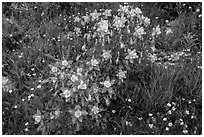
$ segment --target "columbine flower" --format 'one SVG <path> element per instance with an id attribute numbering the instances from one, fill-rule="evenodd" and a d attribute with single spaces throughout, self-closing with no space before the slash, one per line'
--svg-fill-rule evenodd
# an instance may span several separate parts
<path id="1" fill-rule="evenodd" d="M 87 88 L 86 83 L 85 84 L 83 80 L 80 80 L 80 85 L 78 85 L 78 89 L 86 89 Z"/>
<path id="2" fill-rule="evenodd" d="M 182 131 L 185 135 L 186 134 L 188 133 L 188 129 L 187 131 L 186 129 Z"/>
<path id="3" fill-rule="evenodd" d="M 111 11 L 113 10 L 109 9 L 110 10 L 106 9 L 103 13 L 104 16 L 106 17 L 111 16 Z"/>
<path id="4" fill-rule="evenodd" d="M 134 35 L 140 39 L 143 37 L 141 36 L 147 33 L 145 32 L 143 27 L 138 26 L 136 27 L 135 28 L 135 32 L 132 34 Z"/>
<path id="5" fill-rule="evenodd" d="M 67 60 L 63 60 L 62 63 L 63 66 L 67 66 L 69 63 L 68 64 Z"/>
<path id="6" fill-rule="evenodd" d="M 102 20 L 98 23 L 98 27 L 97 31 L 99 32 L 103 32 L 107 33 L 108 31 L 108 20 Z"/>
<path id="7" fill-rule="evenodd" d="M 131 51 L 132 50 L 128 49 L 128 55 L 124 58 L 126 59 L 130 59 L 130 62 L 133 63 L 133 59 L 138 58 L 138 56 L 135 49 Z"/>
<path id="8" fill-rule="evenodd" d="M 76 75 L 72 75 L 71 78 L 72 82 L 74 82 L 78 81 L 78 77 Z"/>
<path id="9" fill-rule="evenodd" d="M 82 122 L 82 117 L 83 115 L 87 115 L 88 114 L 85 110 L 81 110 L 81 106 L 77 105 L 77 107 L 76 105 L 74 110 L 69 110 L 69 112 L 72 116 L 72 123 L 74 124 L 78 121 Z"/>
<path id="10" fill-rule="evenodd" d="M 156 36 L 160 34 L 161 34 L 161 30 L 159 26 L 158 24 L 156 28 L 153 28 L 152 36 Z"/>
<path id="11" fill-rule="evenodd" d="M 98 13 L 97 10 L 94 10 L 94 12 L 90 13 L 91 18 L 92 16 L 92 20 L 93 22 L 96 18 L 98 21 L 98 19 L 101 14 L 102 13 Z"/>
<path id="12" fill-rule="evenodd" d="M 90 110 L 91 110 L 90 115 L 93 115 L 91 116 L 96 115 L 97 116 L 102 109 L 98 108 L 98 106 L 88 105 L 90 106 L 88 106 Z"/>
<path id="13" fill-rule="evenodd" d="M 81 33 L 81 29 L 77 27 L 75 27 L 74 30 L 77 35 Z"/>
<path id="14" fill-rule="evenodd" d="M 100 84 L 102 84 L 107 88 L 111 87 L 114 82 L 114 80 L 111 81 L 109 77 L 108 76 L 105 81 Z"/>
<path id="15" fill-rule="evenodd" d="M 58 109 L 54 110 L 56 111 L 50 113 L 50 118 L 52 119 L 56 118 L 55 119 L 59 117 L 61 113 L 62 112 Z"/>
<path id="16" fill-rule="evenodd" d="M 111 50 L 105 51 L 107 50 L 103 50 L 103 54 L 102 55 L 105 60 L 106 60 L 112 57 L 111 52 Z"/>
<path id="17" fill-rule="evenodd" d="M 150 23 L 150 19 L 146 17 L 145 18 L 142 14 L 142 19 L 144 22 L 145 26 L 148 26 Z"/>
<path id="18" fill-rule="evenodd" d="M 118 78 L 123 81 L 123 78 L 126 78 L 126 75 L 127 71 L 122 71 L 121 68 L 116 76 L 120 77 Z"/>
<path id="19" fill-rule="evenodd" d="M 99 63 L 96 59 L 91 59 L 91 65 L 96 67 Z"/>
<path id="20" fill-rule="evenodd" d="M 134 10 L 136 14 L 142 14 L 142 10 L 141 12 L 140 8 L 136 7 Z"/>
<path id="21" fill-rule="evenodd" d="M 74 18 L 74 22 L 80 22 L 80 20 L 81 20 L 78 16 Z"/>
<path id="22" fill-rule="evenodd" d="M 37 109 L 37 113 L 33 115 L 33 117 L 35 120 L 34 124 L 38 124 L 41 120 L 42 118 L 40 110 Z"/>
<path id="23" fill-rule="evenodd" d="M 129 7 L 129 5 L 125 6 L 119 5 L 120 7 L 118 10 L 118 12 L 121 12 L 128 13 L 130 5 Z"/>
<path id="24" fill-rule="evenodd" d="M 54 66 L 51 68 L 51 69 L 53 73 L 57 72 L 58 70 L 58 68 Z"/>
<path id="25" fill-rule="evenodd" d="M 60 94 L 61 96 L 66 98 L 66 102 L 69 101 L 70 98 L 68 97 L 72 96 L 73 92 L 72 94 L 72 91 L 67 88 L 63 88 L 63 86 L 61 89 L 63 93 Z"/>
<path id="26" fill-rule="evenodd" d="M 174 124 L 171 122 L 167 124 L 169 125 L 168 126 L 170 127 Z"/>
<path id="27" fill-rule="evenodd" d="M 166 34 L 173 33 L 172 29 L 167 27 L 166 32 L 165 30 Z"/>
<path id="28" fill-rule="evenodd" d="M 127 21 L 126 18 L 122 16 L 123 17 L 114 16 L 113 22 L 115 23 L 112 25 L 118 29 L 123 27 L 125 22 Z"/>

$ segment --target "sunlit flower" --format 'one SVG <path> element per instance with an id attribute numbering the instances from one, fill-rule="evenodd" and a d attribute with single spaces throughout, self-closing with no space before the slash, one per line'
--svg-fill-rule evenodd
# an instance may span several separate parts
<path id="1" fill-rule="evenodd" d="M 103 32 L 107 33 L 108 31 L 108 20 L 102 20 L 98 23 L 98 27 L 97 31 L 99 32 Z"/>
<path id="2" fill-rule="evenodd" d="M 131 62 L 133 62 L 133 59 L 138 58 L 138 56 L 135 49 L 131 51 L 132 50 L 128 49 L 128 55 L 124 58 L 126 59 L 130 59 Z"/>
<path id="3" fill-rule="evenodd" d="M 136 7 L 134 10 L 136 14 L 142 14 L 142 12 L 140 8 Z"/>
<path id="4" fill-rule="evenodd" d="M 121 68 L 116 76 L 118 76 L 120 80 L 124 80 L 122 79 L 127 77 L 126 76 L 127 71 L 122 71 Z"/>
<path id="5" fill-rule="evenodd" d="M 38 124 L 42 119 L 41 113 L 40 110 L 37 109 L 37 113 L 33 115 L 33 117 L 35 120 L 34 124 Z"/>
<path id="6" fill-rule="evenodd" d="M 95 67 L 100 63 L 95 59 L 91 59 L 91 63 L 93 67 L 94 65 Z"/>
<path id="7" fill-rule="evenodd" d="M 74 31 L 77 35 L 81 33 L 81 29 L 77 27 L 76 28 L 75 26 Z"/>
<path id="8" fill-rule="evenodd" d="M 140 39 L 143 37 L 141 36 L 147 33 L 145 32 L 143 27 L 138 26 L 136 27 L 135 28 L 135 32 L 132 34 L 134 35 Z"/>
<path id="9" fill-rule="evenodd" d="M 188 129 L 187 131 L 186 129 L 182 131 L 185 135 L 186 134 L 188 133 Z"/>
<path id="10" fill-rule="evenodd" d="M 105 60 L 106 60 L 112 57 L 111 52 L 111 50 L 105 51 L 107 50 L 103 50 L 103 54 L 102 55 Z"/>
<path id="11" fill-rule="evenodd" d="M 123 17 L 114 16 L 113 22 L 115 23 L 112 25 L 118 29 L 124 27 L 124 23 L 128 20 L 126 18 L 122 16 Z"/>
<path id="12" fill-rule="evenodd" d="M 110 9 L 106 9 L 103 13 L 104 16 L 106 17 L 111 16 L 111 14 L 112 10 Z"/>
<path id="13" fill-rule="evenodd" d="M 82 106 L 76 105 L 74 110 L 69 110 L 69 112 L 72 116 L 72 123 L 74 124 L 78 121 L 82 122 L 82 118 L 83 120 L 82 116 L 84 115 L 87 115 L 88 114 L 86 110 L 82 110 L 81 107 Z"/>
<path id="14" fill-rule="evenodd" d="M 74 82 L 78 81 L 78 77 L 76 75 L 72 75 L 71 78 L 72 82 Z"/>
<path id="15" fill-rule="evenodd" d="M 74 22 L 80 22 L 80 20 L 81 20 L 78 16 L 74 18 Z"/>
<path id="16" fill-rule="evenodd" d="M 67 99 L 72 95 L 72 91 L 67 88 L 61 88 L 61 89 L 63 93 L 60 94 L 61 96 L 66 98 L 66 101 L 69 101 Z"/>
<path id="17" fill-rule="evenodd" d="M 170 127 L 174 124 L 171 122 L 167 124 L 169 125 L 168 126 Z"/>
<path id="18" fill-rule="evenodd" d="M 125 6 L 119 5 L 120 9 L 119 7 L 118 12 L 121 12 L 128 13 L 130 5 L 129 7 L 129 5 Z"/>
<path id="19" fill-rule="evenodd" d="M 169 131 L 169 127 L 166 127 L 165 130 L 168 131 Z"/>
<path id="20" fill-rule="evenodd" d="M 68 61 L 67 60 L 63 60 L 62 63 L 63 66 L 67 66 L 68 65 Z"/>
<path id="21" fill-rule="evenodd" d="M 78 85 L 78 89 L 86 89 L 87 87 L 86 82 L 85 84 L 83 80 L 80 80 L 80 85 Z"/>
<path id="22" fill-rule="evenodd" d="M 160 34 L 161 34 L 161 30 L 159 26 L 158 24 L 156 28 L 153 28 L 152 36 L 156 36 Z"/>
<path id="23" fill-rule="evenodd" d="M 51 69 L 53 73 L 57 72 L 58 70 L 58 68 L 54 66 L 51 68 Z"/>
<path id="24" fill-rule="evenodd" d="M 148 26 L 150 23 L 150 19 L 148 17 L 144 17 L 142 14 L 142 19 L 144 22 L 145 26 Z"/>
<path id="25" fill-rule="evenodd" d="M 97 20 L 98 20 L 98 19 L 101 14 L 102 13 L 98 13 L 97 10 L 94 10 L 94 12 L 90 13 L 91 18 L 92 16 L 92 21 Z"/>
<path id="26" fill-rule="evenodd" d="M 167 120 L 166 116 L 164 119 L 163 117 L 163 121 L 167 121 Z"/>
<path id="27" fill-rule="evenodd" d="M 167 28 L 165 31 L 167 35 L 168 34 L 173 33 L 172 29 L 168 27 Z"/>

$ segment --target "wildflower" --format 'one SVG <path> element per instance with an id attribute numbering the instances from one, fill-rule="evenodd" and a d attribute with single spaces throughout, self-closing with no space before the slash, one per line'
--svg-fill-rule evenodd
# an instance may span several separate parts
<path id="1" fill-rule="evenodd" d="M 165 30 L 166 34 L 173 33 L 172 29 L 167 27 L 166 32 Z"/>
<path id="2" fill-rule="evenodd" d="M 118 76 L 120 80 L 124 80 L 122 79 L 127 77 L 126 76 L 127 71 L 122 71 L 121 68 L 116 76 Z"/>
<path id="3" fill-rule="evenodd" d="M 171 103 L 167 103 L 167 106 L 170 107 L 171 107 Z"/>
<path id="4" fill-rule="evenodd" d="M 177 109 L 174 107 L 172 107 L 172 110 L 175 111 Z"/>
<path id="5" fill-rule="evenodd" d="M 165 130 L 168 131 L 169 131 L 169 127 L 166 127 Z"/>
<path id="6" fill-rule="evenodd" d="M 82 109 L 81 106 L 77 105 L 76 105 L 74 110 L 69 110 L 69 112 L 72 116 L 72 121 L 74 125 L 77 121 L 83 122 L 82 121 L 82 117 L 83 115 L 87 115 L 88 113 L 84 110 L 80 110 Z"/>
<path id="7" fill-rule="evenodd" d="M 131 102 L 131 99 L 128 99 L 128 102 Z"/>
<path id="8" fill-rule="evenodd" d="M 127 17 L 130 18 L 132 18 L 136 16 L 135 10 L 131 8 L 131 9 L 128 13 Z"/>
<path id="9" fill-rule="evenodd" d="M 87 87 L 86 82 L 85 84 L 83 80 L 80 80 L 80 85 L 78 85 L 78 89 L 86 89 Z"/>
<path id="10" fill-rule="evenodd" d="M 111 50 L 105 51 L 107 50 L 103 50 L 103 54 L 102 55 L 105 60 L 106 60 L 112 57 L 111 52 Z"/>
<path id="11" fill-rule="evenodd" d="M 135 28 L 135 32 L 132 34 L 134 35 L 140 39 L 143 37 L 141 36 L 147 33 L 145 32 L 143 27 L 138 26 L 136 27 Z"/>
<path id="12" fill-rule="evenodd" d="M 94 12 L 90 13 L 91 18 L 92 16 L 92 21 L 97 20 L 98 20 L 98 19 L 101 14 L 102 13 L 98 13 L 97 10 L 94 10 Z"/>
<path id="13" fill-rule="evenodd" d="M 154 115 L 151 113 L 149 113 L 149 116 L 152 117 Z"/>
<path id="14" fill-rule="evenodd" d="M 181 121 L 180 125 L 184 125 L 184 123 L 185 122 Z"/>
<path id="15" fill-rule="evenodd" d="M 67 66 L 69 64 L 67 60 L 63 60 L 62 63 L 63 66 Z"/>
<path id="16" fill-rule="evenodd" d="M 169 125 L 168 126 L 170 127 L 174 124 L 171 122 L 167 124 Z"/>
<path id="17" fill-rule="evenodd" d="M 53 73 L 57 72 L 58 70 L 58 68 L 53 66 L 51 69 Z"/>
<path id="18" fill-rule="evenodd" d="M 142 14 L 142 10 L 141 12 L 140 8 L 136 7 L 134 10 L 136 14 Z"/>
<path id="19" fill-rule="evenodd" d="M 12 90 L 11 89 L 7 92 L 12 93 Z"/>
<path id="20" fill-rule="evenodd" d="M 104 16 L 106 17 L 111 16 L 111 14 L 112 10 L 110 9 L 108 10 L 107 8 L 103 13 Z"/>
<path id="21" fill-rule="evenodd" d="M 74 30 L 77 35 L 81 33 L 81 29 L 77 27 L 75 27 Z"/>
<path id="22" fill-rule="evenodd" d="M 60 94 L 61 96 L 66 98 L 67 100 L 72 94 L 72 92 L 67 88 L 62 87 L 61 89 L 63 93 Z"/>
<path id="23" fill-rule="evenodd" d="M 80 20 L 81 20 L 78 16 L 74 18 L 74 22 L 80 22 Z"/>
<path id="24" fill-rule="evenodd" d="M 167 120 L 166 116 L 164 119 L 163 117 L 163 121 L 167 121 Z"/>
<path id="25" fill-rule="evenodd" d="M 25 125 L 26 126 L 30 123 L 26 122 Z"/>
<path id="26" fill-rule="evenodd" d="M 25 128 L 25 131 L 28 132 L 29 131 L 28 128 Z"/>
<path id="27" fill-rule="evenodd" d="M 158 24 L 156 28 L 153 28 L 152 36 L 156 36 L 160 34 L 161 34 L 161 30 L 159 26 Z"/>
<path id="28" fill-rule="evenodd" d="M 78 81 L 78 77 L 76 75 L 72 75 L 71 78 L 72 82 L 74 82 Z"/>
<path id="29" fill-rule="evenodd" d="M 117 28 L 115 29 L 118 29 L 124 27 L 124 23 L 127 21 L 125 17 L 122 17 L 114 16 L 113 22 L 114 22 L 113 26 Z"/>
<path id="30" fill-rule="evenodd" d="M 168 113 L 170 116 L 172 114 L 171 110 L 169 110 Z"/>
<path id="31" fill-rule="evenodd" d="M 142 19 L 144 22 L 145 26 L 148 26 L 150 23 L 150 19 L 146 17 L 145 18 L 142 14 Z"/>
<path id="32" fill-rule="evenodd" d="M 42 119 L 41 113 L 39 109 L 37 109 L 37 113 L 33 115 L 33 117 L 35 120 L 34 124 L 38 124 Z"/>
<path id="33" fill-rule="evenodd" d="M 182 131 L 185 135 L 186 134 L 188 133 L 188 129 L 187 131 L 186 129 Z"/>
<path id="34" fill-rule="evenodd" d="M 98 27 L 97 31 L 100 32 L 106 32 L 107 34 L 108 30 L 108 20 L 102 20 L 98 23 Z"/>
<path id="35" fill-rule="evenodd" d="M 91 59 L 91 63 L 93 67 L 94 65 L 95 67 L 100 63 L 95 59 Z"/>
<path id="36" fill-rule="evenodd" d="M 152 128 L 153 128 L 153 124 L 149 124 L 149 127 Z"/>
<path id="37" fill-rule="evenodd" d="M 37 88 L 39 89 L 43 86 L 40 85 L 38 85 Z"/>
<path id="38" fill-rule="evenodd" d="M 120 9 L 119 7 L 118 12 L 121 12 L 128 13 L 130 5 L 129 7 L 129 5 L 125 6 L 119 5 Z"/>
<path id="39" fill-rule="evenodd" d="M 135 49 L 131 51 L 132 50 L 128 49 L 128 55 L 124 58 L 126 59 L 130 59 L 131 63 L 133 63 L 133 59 L 138 58 L 138 56 Z"/>
<path id="40" fill-rule="evenodd" d="M 185 114 L 189 115 L 191 113 L 187 110 L 186 109 Z"/>

